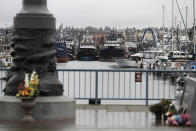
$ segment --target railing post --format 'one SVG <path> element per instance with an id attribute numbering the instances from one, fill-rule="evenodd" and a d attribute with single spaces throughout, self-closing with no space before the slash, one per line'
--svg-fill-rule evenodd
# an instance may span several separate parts
<path id="1" fill-rule="evenodd" d="M 149 104 L 148 98 L 149 100 L 148 96 L 149 98 L 148 93 L 148 88 L 149 90 L 148 85 L 148 78 L 149 80 L 148 76 L 148 72 L 146 72 L 146 106 L 150 105 Z"/>
<path id="2" fill-rule="evenodd" d="M 98 105 L 98 71 L 96 71 L 95 78 L 96 81 L 95 82 L 96 86 L 95 84 L 95 105 Z"/>

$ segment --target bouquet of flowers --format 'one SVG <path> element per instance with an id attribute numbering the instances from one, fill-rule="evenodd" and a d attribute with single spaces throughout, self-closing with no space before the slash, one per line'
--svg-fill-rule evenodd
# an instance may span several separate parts
<path id="1" fill-rule="evenodd" d="M 16 93 L 16 97 L 37 97 L 39 94 L 39 88 L 38 90 L 39 83 L 38 74 L 34 71 L 33 71 L 30 77 L 30 80 L 29 77 L 29 73 L 27 73 L 25 74 L 25 78 L 24 82 L 21 82 L 18 88 L 19 88 L 19 90 L 17 94 Z"/>

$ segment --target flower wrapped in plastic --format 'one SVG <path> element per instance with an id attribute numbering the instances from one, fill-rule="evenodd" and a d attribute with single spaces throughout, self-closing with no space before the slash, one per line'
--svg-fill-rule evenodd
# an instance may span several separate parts
<path id="1" fill-rule="evenodd" d="M 18 88 L 19 88 L 18 93 L 17 92 L 16 97 L 35 97 L 39 96 L 39 88 L 38 90 L 39 85 L 39 81 L 38 74 L 34 71 L 33 71 L 29 79 L 29 73 L 27 73 L 25 74 L 25 78 L 24 82 L 21 82 Z"/>

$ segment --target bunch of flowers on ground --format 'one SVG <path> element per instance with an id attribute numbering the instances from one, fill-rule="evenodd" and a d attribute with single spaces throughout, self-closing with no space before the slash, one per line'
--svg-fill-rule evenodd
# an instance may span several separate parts
<path id="1" fill-rule="evenodd" d="M 167 111 L 166 115 L 168 118 L 167 117 L 167 122 L 169 125 L 178 126 L 183 125 L 187 126 L 191 126 L 192 124 L 191 119 L 191 115 L 188 113 L 186 113 L 186 109 L 185 108 L 181 108 L 181 110 L 177 111 L 177 110 L 174 104 L 170 104 L 170 106 L 168 112 Z"/>
<path id="2" fill-rule="evenodd" d="M 30 80 L 29 77 L 29 73 L 27 73 L 25 74 L 25 78 L 24 82 L 21 82 L 18 88 L 19 88 L 19 90 L 17 94 L 16 93 L 16 97 L 37 97 L 39 94 L 39 89 L 38 91 L 39 82 L 38 75 L 34 70 L 30 76 Z"/>

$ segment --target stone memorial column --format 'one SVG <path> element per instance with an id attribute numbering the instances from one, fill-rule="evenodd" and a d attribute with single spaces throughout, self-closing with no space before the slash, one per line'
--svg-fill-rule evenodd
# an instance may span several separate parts
<path id="1" fill-rule="evenodd" d="M 38 73 L 40 81 L 40 96 L 61 96 L 63 93 L 63 86 L 57 78 L 55 54 L 56 52 L 54 42 L 55 44 L 55 38 L 56 24 L 55 19 L 52 14 L 48 11 L 47 4 L 47 0 L 23 0 L 23 7 L 20 13 L 18 13 L 14 19 L 14 33 L 13 44 L 12 46 L 14 50 L 11 55 L 13 56 L 13 64 L 10 70 L 11 71 L 10 75 L 9 80 L 4 90 L 5 95 L 12 96 L 16 95 L 18 88 L 19 84 L 24 80 L 25 72 L 30 73 L 34 70 Z"/>

